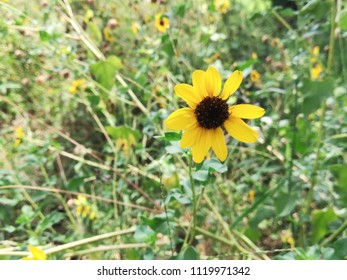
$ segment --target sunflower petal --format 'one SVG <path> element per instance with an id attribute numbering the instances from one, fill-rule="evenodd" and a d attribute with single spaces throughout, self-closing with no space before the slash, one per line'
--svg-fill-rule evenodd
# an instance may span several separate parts
<path id="1" fill-rule="evenodd" d="M 165 122 L 165 126 L 170 129 L 175 130 L 185 130 L 196 122 L 196 118 L 194 114 L 194 111 L 190 108 L 183 108 L 177 110 L 170 114 L 166 121 Z"/>
<path id="2" fill-rule="evenodd" d="M 211 146 L 212 142 L 212 130 L 208 129 L 200 129 L 200 133 L 192 149 L 193 159 L 196 163 L 199 163 L 203 161 L 209 150 Z"/>
<path id="3" fill-rule="evenodd" d="M 224 122 L 224 126 L 228 133 L 234 138 L 241 142 L 250 143 L 256 142 L 258 137 L 258 135 L 256 131 L 249 126 L 243 121 L 239 118 L 238 117 L 230 116 L 229 119 Z"/>
<path id="4" fill-rule="evenodd" d="M 205 84 L 207 92 L 210 97 L 217 96 L 218 96 L 221 90 L 221 77 L 218 71 L 215 67 L 211 66 L 207 69 L 206 73 Z"/>
<path id="5" fill-rule="evenodd" d="M 218 128 L 213 131 L 212 146 L 212 148 L 216 155 L 220 161 L 225 161 L 225 160 L 227 156 L 227 149 L 225 141 L 224 134 L 221 128 Z"/>
<path id="6" fill-rule="evenodd" d="M 265 113 L 265 110 L 262 108 L 261 107 L 249 104 L 241 104 L 230 107 L 229 110 L 230 114 L 236 117 L 237 117 L 245 119 L 251 119 L 258 118 L 262 117 Z"/>
<path id="7" fill-rule="evenodd" d="M 32 255 L 35 260 L 46 260 L 46 255 L 43 250 L 37 247 L 31 245 L 27 246 L 29 247 L 29 251 L 30 251 Z"/>
<path id="8" fill-rule="evenodd" d="M 239 87 L 242 81 L 243 77 L 243 75 L 241 71 L 237 70 L 231 74 L 225 83 L 221 96 L 222 99 L 225 100 L 229 98 Z"/>
<path id="9" fill-rule="evenodd" d="M 196 105 L 201 101 L 201 98 L 197 95 L 195 90 L 194 90 L 193 86 L 186 84 L 179 84 L 174 87 L 174 88 L 176 95 L 183 99 L 191 108 L 195 109 Z"/>
<path id="10" fill-rule="evenodd" d="M 202 99 L 207 96 L 208 96 L 205 83 L 206 74 L 204 71 L 200 70 L 197 70 L 193 72 L 192 79 L 193 86 L 196 91 L 197 95 L 201 97 L 201 99 Z"/>
<path id="11" fill-rule="evenodd" d="M 196 124 L 195 123 L 194 127 L 184 132 L 180 144 L 181 148 L 187 148 L 193 146 L 197 141 L 198 140 L 201 133 L 201 128 Z"/>

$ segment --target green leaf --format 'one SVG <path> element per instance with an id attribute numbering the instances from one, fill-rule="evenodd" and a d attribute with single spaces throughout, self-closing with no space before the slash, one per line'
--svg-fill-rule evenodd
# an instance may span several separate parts
<path id="1" fill-rule="evenodd" d="M 106 128 L 107 133 L 114 139 L 124 139 L 128 141 L 129 141 L 130 144 L 136 144 L 139 140 L 141 137 L 141 133 L 138 131 L 131 128 L 127 126 L 120 126 L 116 127 L 108 126 Z"/>
<path id="2" fill-rule="evenodd" d="M 312 213 L 311 219 L 312 225 L 312 232 L 311 239 L 312 243 L 316 243 L 320 240 L 327 234 L 329 230 L 328 228 L 329 224 L 337 219 L 337 216 L 333 210 L 329 208 L 329 209 L 318 210 L 314 210 Z"/>
<path id="3" fill-rule="evenodd" d="M 93 10 L 89 9 L 88 9 L 85 14 L 83 18 L 83 21 L 86 23 L 90 22 L 90 20 L 94 17 L 94 13 Z"/>
<path id="4" fill-rule="evenodd" d="M 43 231 L 51 227 L 55 224 L 56 224 L 65 218 L 65 215 L 62 213 L 55 211 L 53 211 L 53 212 L 45 216 L 45 218 L 39 222 L 38 227 L 40 227 L 41 231 Z"/>
<path id="5" fill-rule="evenodd" d="M 186 248 L 177 256 L 177 260 L 199 260 L 199 254 L 197 250 L 194 247 L 190 246 Z"/>
<path id="6" fill-rule="evenodd" d="M 47 32 L 43 30 L 42 30 L 40 31 L 39 32 L 40 40 L 43 42 L 47 42 L 51 39 L 51 35 Z"/>
<path id="7" fill-rule="evenodd" d="M 98 62 L 91 65 L 90 67 L 90 71 L 93 76 L 95 80 L 107 89 L 111 89 L 114 84 L 114 77 L 117 71 L 122 68 L 122 63 L 120 59 L 118 57 L 114 56 L 110 56 L 107 60 Z"/>
<path id="8" fill-rule="evenodd" d="M 165 135 L 163 136 L 155 137 L 158 139 L 166 141 L 177 141 L 181 140 L 181 134 L 176 132 L 167 132 L 163 134 Z"/>
<path id="9" fill-rule="evenodd" d="M 347 202 L 347 171 L 346 173 L 347 168 L 347 164 L 335 164 L 330 166 L 330 169 L 337 179 L 336 183 L 334 187 L 334 188 L 336 192 L 339 196 L 339 198 L 342 202 L 342 204 L 346 204 Z"/>
<path id="10" fill-rule="evenodd" d="M 174 211 L 168 211 L 166 215 L 166 213 L 162 213 L 155 216 L 151 218 L 146 218 L 148 217 L 142 216 L 140 217 L 143 222 L 147 225 L 154 231 L 157 233 L 159 232 L 164 234 L 168 234 L 168 228 L 167 219 L 170 220 L 172 220 Z M 173 229 L 174 231 L 174 224 L 170 222 L 169 221 L 169 225 L 172 231 Z"/>
<path id="11" fill-rule="evenodd" d="M 181 203 L 182 204 L 190 204 L 191 202 L 191 200 L 182 193 L 182 191 L 176 188 L 172 189 L 171 189 L 168 195 L 167 195 L 165 203 L 167 204 L 173 199 Z"/>
<path id="12" fill-rule="evenodd" d="M 242 64 L 237 67 L 237 70 L 242 71 L 248 68 L 254 64 L 256 62 L 257 62 L 258 59 L 250 59 L 248 60 Z"/>
<path id="13" fill-rule="evenodd" d="M 165 151 L 169 154 L 176 154 L 183 153 L 184 150 L 180 147 L 179 141 L 171 141 L 170 144 L 172 145 L 165 147 Z"/>
<path id="14" fill-rule="evenodd" d="M 0 26 L 0 35 L 2 36 L 6 36 L 8 33 L 8 28 L 5 26 Z"/>
<path id="15" fill-rule="evenodd" d="M 76 177 L 72 179 L 71 179 L 68 184 L 67 187 L 68 190 L 73 191 L 78 191 L 80 188 L 84 183 L 84 177 Z"/>
<path id="16" fill-rule="evenodd" d="M 40 30 L 39 32 L 40 40 L 43 42 L 48 42 L 52 40 L 54 40 L 62 36 L 60 35 L 62 34 L 56 33 L 50 33 L 44 30 Z"/>
<path id="17" fill-rule="evenodd" d="M 3 230 L 9 233 L 13 233 L 16 229 L 14 226 L 10 225 L 5 225 L 3 228 Z"/>
<path id="18" fill-rule="evenodd" d="M 7 83 L 0 84 L 0 91 L 6 91 L 8 89 L 19 89 L 21 88 L 21 84 L 11 82 L 7 82 Z"/>
<path id="19" fill-rule="evenodd" d="M 92 108 L 98 107 L 96 106 L 98 105 L 100 101 L 100 97 L 96 95 L 88 95 L 87 98 Z"/>
<path id="20" fill-rule="evenodd" d="M 178 44 L 177 43 L 177 40 L 175 39 L 171 41 L 169 36 L 170 35 L 166 34 L 162 36 L 161 41 L 162 44 L 161 45 L 162 50 L 170 57 L 174 55 L 174 45 Z"/>
<path id="21" fill-rule="evenodd" d="M 306 15 L 309 16 L 314 16 L 316 20 L 318 20 L 324 17 L 326 18 L 327 11 L 329 10 L 330 6 L 329 1 L 314 0 L 310 0 L 299 12 L 299 14 L 302 16 Z"/>
<path id="22" fill-rule="evenodd" d="M 300 196 L 300 192 L 293 190 L 289 192 L 285 191 L 278 192 L 278 195 L 275 197 L 274 202 L 276 208 L 277 216 L 280 217 L 284 217 L 288 216 L 292 212 L 299 201 Z"/>
<path id="23" fill-rule="evenodd" d="M 198 170 L 193 173 L 193 178 L 198 181 L 205 182 L 209 177 L 209 172 L 206 170 Z"/>
<path id="24" fill-rule="evenodd" d="M 344 237 L 339 239 L 332 244 L 332 246 L 335 251 L 333 258 L 334 259 L 339 259 L 337 260 L 346 259 L 347 257 L 347 237 Z"/>
<path id="25" fill-rule="evenodd" d="M 150 226 L 144 225 L 139 225 L 141 226 L 137 226 L 134 234 L 134 238 L 139 242 L 144 242 L 152 244 L 156 241 L 156 234 L 158 234 L 149 227 Z"/>
<path id="26" fill-rule="evenodd" d="M 332 95 L 334 88 L 334 79 L 330 78 L 326 78 L 325 80 L 321 81 L 311 81 L 307 79 L 304 80 L 303 84 L 302 91 L 304 95 L 303 106 L 303 112 L 306 116 L 313 112 L 320 108 L 322 101 L 323 101 L 328 97 Z"/>
<path id="27" fill-rule="evenodd" d="M 102 41 L 102 34 L 98 26 L 93 22 L 88 22 L 87 25 L 88 29 L 87 30 L 90 37 L 98 46 Z"/>
<path id="28" fill-rule="evenodd" d="M 204 170 L 208 170 L 209 172 L 213 172 L 224 173 L 228 171 L 227 165 L 214 158 L 207 160 L 204 161 L 202 166 L 201 169 Z"/>
<path id="29" fill-rule="evenodd" d="M 342 12 L 340 18 L 339 23 L 338 23 L 340 28 L 344 30 L 347 30 L 347 10 L 346 10 Z"/>
<path id="30" fill-rule="evenodd" d="M 5 205 L 14 207 L 12 206 L 15 206 L 18 202 L 18 200 L 16 199 L 11 199 L 4 197 L 0 197 L 0 205 Z"/>
<path id="31" fill-rule="evenodd" d="M 186 4 L 182 4 L 175 7 L 175 14 L 180 17 L 183 18 L 185 14 L 186 10 Z"/>

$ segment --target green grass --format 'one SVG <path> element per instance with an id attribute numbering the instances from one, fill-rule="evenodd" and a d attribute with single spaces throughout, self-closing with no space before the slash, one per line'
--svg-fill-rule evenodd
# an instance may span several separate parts
<path id="1" fill-rule="evenodd" d="M 18 259 L 28 255 L 28 244 L 42 248 L 50 259 L 347 259 L 346 188 L 347 82 L 346 5 L 340 1 L 296 1 L 298 11 L 271 6 L 271 1 L 231 1 L 227 13 L 221 13 L 212 1 L 69 1 L 16 1 L 0 2 L 0 259 Z M 220 71 L 223 81 L 236 69 L 243 71 L 244 80 L 230 102 L 256 104 L 266 109 L 266 114 L 263 118 L 247 122 L 260 133 L 256 144 L 243 144 L 227 135 L 228 159 L 222 164 L 211 152 L 203 164 L 190 164 L 190 149 L 179 149 L 180 133 L 171 133 L 163 124 L 169 113 L 186 106 L 174 93 L 174 86 L 181 83 L 191 84 L 192 72 L 197 69 L 206 70 L 211 64 Z M 170 21 L 170 28 L 161 34 L 154 25 L 156 13 L 164 13 Z M 311 71 L 318 64 L 323 69 L 317 77 L 311 77 Z M 259 81 L 252 81 L 249 74 L 254 70 L 260 73 Z M 137 23 L 138 33 L 132 31 L 132 23 Z M 320 53 L 314 56 L 313 50 L 317 45 Z M 86 199 L 76 200 L 82 194 Z M 196 207 L 195 222 L 193 203 Z"/>

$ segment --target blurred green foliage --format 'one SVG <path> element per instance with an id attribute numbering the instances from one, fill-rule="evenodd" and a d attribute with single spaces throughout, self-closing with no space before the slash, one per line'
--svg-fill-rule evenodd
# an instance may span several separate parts
<path id="1" fill-rule="evenodd" d="M 96 240 L 49 255 L 51 259 L 252 259 L 346 259 L 347 148 L 347 7 L 345 1 L 252 1 L 230 0 L 224 9 L 222 1 L 135 1 L 73 1 L 61 0 L 45 1 L 1 0 L 0 5 L 0 178 L 0 259 L 18 259 L 13 251 L 27 251 L 27 244 L 40 245 L 45 249 L 104 234 L 129 229 L 129 233 Z M 191 83 L 191 74 L 196 69 L 206 70 L 209 65 L 215 65 L 225 80 L 234 69 L 243 70 L 244 81 L 231 102 L 256 104 L 266 109 L 266 115 L 262 119 L 249 123 L 259 131 L 259 142 L 248 146 L 228 138 L 229 157 L 223 164 L 212 157 L 194 168 L 193 179 L 197 187 L 199 204 L 196 237 L 191 246 L 181 249 L 192 214 L 192 194 L 188 174 L 187 151 L 179 148 L 180 133 L 166 131 L 163 122 L 170 113 L 184 105 L 174 94 L 173 87 L 179 83 Z M 163 34 L 155 28 L 155 14 L 168 16 L 170 26 Z M 257 81 L 252 81 L 250 76 L 254 69 L 261 75 Z M 84 202 L 76 200 L 78 193 L 87 196 Z"/>

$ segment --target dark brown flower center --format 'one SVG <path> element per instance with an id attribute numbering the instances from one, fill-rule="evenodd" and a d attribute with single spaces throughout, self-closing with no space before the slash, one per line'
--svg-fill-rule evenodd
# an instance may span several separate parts
<path id="1" fill-rule="evenodd" d="M 164 26 L 164 20 L 162 18 L 159 23 L 161 26 Z"/>
<path id="2" fill-rule="evenodd" d="M 204 128 L 211 129 L 219 127 L 229 118 L 228 105 L 225 100 L 218 97 L 205 97 L 197 106 L 194 112 L 198 122 L 200 126 Z"/>

